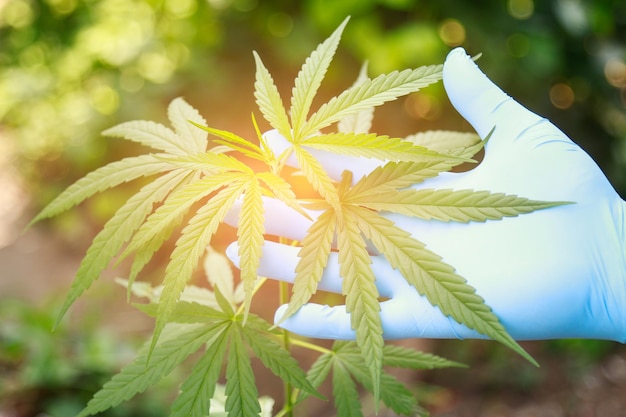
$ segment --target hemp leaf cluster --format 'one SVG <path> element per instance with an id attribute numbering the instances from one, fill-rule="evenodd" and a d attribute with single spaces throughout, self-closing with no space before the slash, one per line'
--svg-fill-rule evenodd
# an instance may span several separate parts
<path id="1" fill-rule="evenodd" d="M 148 154 L 126 158 L 97 169 L 70 186 L 38 214 L 33 222 L 54 216 L 113 186 L 145 177 L 151 178 L 117 211 L 96 236 L 83 259 L 59 315 L 59 320 L 116 257 L 133 257 L 127 282 L 128 294 L 149 295 L 150 304 L 137 306 L 156 320 L 152 339 L 139 353 L 135 361 L 105 385 L 80 415 L 85 416 L 110 408 L 144 390 L 177 367 L 192 352 L 205 348 L 172 406 L 172 416 L 207 416 L 224 366 L 226 379 L 224 408 L 229 416 L 251 416 L 262 412 L 248 353 L 252 352 L 289 387 L 281 415 L 289 414 L 304 397 L 318 394 L 316 389 L 331 372 L 335 404 L 340 415 L 361 415 L 355 381 L 373 393 L 375 403 L 383 402 L 399 413 L 410 414 L 420 411 L 413 395 L 383 369 L 387 366 L 434 368 L 459 365 L 434 356 L 384 345 L 379 296 L 370 262 L 371 247 L 384 256 L 416 290 L 453 319 L 509 347 L 534 363 L 532 359 L 508 334 L 495 315 L 466 280 L 415 237 L 395 225 L 385 214 L 397 213 L 433 221 L 484 222 L 559 205 L 488 191 L 410 188 L 468 161 L 480 150 L 485 141 L 472 134 L 453 132 L 426 132 L 403 139 L 370 133 L 373 108 L 439 81 L 443 77 L 441 64 L 388 73 L 369 79 L 364 66 L 354 85 L 313 111 L 313 101 L 337 49 L 347 18 L 306 60 L 296 77 L 288 112 L 271 75 L 256 52 L 255 98 L 262 116 L 290 145 L 279 153 L 272 148 L 252 116 L 257 136 L 252 140 L 209 126 L 202 116 L 181 98 L 174 99 L 167 110 L 172 128 L 148 121 L 130 121 L 106 130 L 103 134 L 136 142 L 153 149 Z M 282 319 L 296 313 L 315 293 L 331 252 L 337 252 L 346 304 L 356 336 L 356 342 L 337 342 L 330 351 L 284 334 L 249 310 L 256 290 L 266 281 L 257 276 L 265 235 L 263 199 L 275 197 L 307 218 L 311 208 L 320 212 L 302 242 L 291 242 L 301 247 L 289 307 Z M 239 208 L 238 241 L 240 260 L 240 284 L 235 286 L 229 267 L 213 250 L 207 251 L 220 225 L 237 203 Z M 379 160 L 381 165 L 360 179 L 345 170 L 340 178 L 333 178 L 315 155 L 318 151 Z M 134 281 L 153 256 L 180 229 L 159 289 Z M 301 199 L 289 183 L 285 165 L 292 159 L 319 198 L 313 201 Z M 212 291 L 191 285 L 192 275 L 205 258 L 210 265 L 219 265 L 221 279 L 209 281 Z M 298 345 L 324 352 L 306 375 L 288 349 Z M 248 157 L 261 163 L 254 170 L 243 161 Z M 335 124 L 337 129 L 330 133 L 322 132 Z"/>

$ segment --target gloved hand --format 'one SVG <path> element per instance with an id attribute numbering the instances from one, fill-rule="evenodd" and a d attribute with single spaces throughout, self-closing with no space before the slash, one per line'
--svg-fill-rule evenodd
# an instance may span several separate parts
<path id="1" fill-rule="evenodd" d="M 576 203 L 483 223 L 448 223 L 432 220 L 428 221 L 397 215 L 387 216 L 438 254 L 472 285 L 493 310 L 512 337 L 518 340 L 569 338 L 587 338 L 626 341 L 626 281 L 624 204 L 593 160 L 549 121 L 534 114 L 506 95 L 487 78 L 462 49 L 452 50 L 445 61 L 443 79 L 446 91 L 453 105 L 483 138 L 495 127 L 494 133 L 486 145 L 484 160 L 475 169 L 461 173 L 445 173 L 421 183 L 417 187 L 485 190 L 514 194 L 535 200 L 568 201 Z M 444 315 L 409 285 L 398 271 L 392 269 L 383 256 L 371 256 L 380 295 L 390 299 L 381 303 L 381 315 L 385 338 L 473 338 L 482 336 Z M 344 306 L 331 307 L 309 304 L 281 324 L 283 328 L 306 336 L 319 338 L 352 339 L 355 334 Z M 266 229 L 268 233 L 301 240 L 312 222 L 275 200 L 266 200 Z M 265 242 L 259 274 L 288 282 L 294 279 L 298 248 Z M 357 179 L 377 164 L 344 157 L 323 155 L 320 159 L 332 175 L 338 175 L 337 167 L 353 170 Z M 342 291 L 337 258 L 332 255 L 318 289 L 336 292 Z M 285 144 L 275 131 L 266 136 L 277 149 Z M 237 247 L 233 243 L 226 252 L 237 265 Z M 282 306 L 275 314 L 278 321 L 286 306 Z"/>

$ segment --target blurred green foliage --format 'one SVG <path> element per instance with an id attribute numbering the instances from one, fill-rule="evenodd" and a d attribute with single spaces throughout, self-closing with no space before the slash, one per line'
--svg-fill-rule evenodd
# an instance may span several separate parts
<path id="1" fill-rule="evenodd" d="M 202 111 L 213 125 L 243 133 L 250 132 L 249 113 L 253 110 L 251 49 L 260 51 L 274 72 L 290 80 L 304 56 L 347 15 L 353 16 L 342 42 L 343 55 L 330 76 L 330 93 L 351 83 L 362 60 L 369 60 L 372 75 L 397 69 L 442 62 L 450 48 L 461 45 L 471 54 L 483 53 L 479 64 L 504 90 L 538 113 L 548 117 L 593 155 L 622 194 L 626 191 L 626 84 L 626 3 L 619 1 L 561 0 L 547 3 L 530 0 L 483 0 L 478 2 L 398 0 L 307 0 L 296 2 L 277 0 L 0 0 L 0 139 L 3 153 L 10 151 L 30 185 L 39 207 L 74 179 L 109 160 L 133 151 L 99 137 L 100 130 L 129 119 L 163 119 L 165 104 L 181 94 Z M 442 88 L 434 88 L 408 98 L 403 106 L 378 118 L 380 125 L 404 133 L 435 127 L 457 128 L 463 124 L 448 105 Z"/>
<path id="2" fill-rule="evenodd" d="M 52 332 L 56 313 L 50 308 L 38 308 L 17 300 L 3 299 L 0 303 L 0 415 L 19 417 L 41 416 L 62 417 L 76 415 L 93 395 L 121 367 L 132 360 L 137 347 L 135 343 L 120 340 L 102 329 L 94 312 L 88 311 L 80 322 L 71 326 L 63 325 Z M 174 394 L 176 388 L 171 379 L 158 388 L 103 415 L 120 417 L 133 416 L 159 417 L 167 415 L 168 407 L 167 394 Z"/>

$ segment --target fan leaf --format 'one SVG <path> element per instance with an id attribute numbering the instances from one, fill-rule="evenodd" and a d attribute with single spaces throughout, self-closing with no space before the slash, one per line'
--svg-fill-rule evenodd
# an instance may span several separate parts
<path id="1" fill-rule="evenodd" d="M 399 138 L 392 138 L 384 135 L 347 133 L 332 133 L 323 135 L 314 135 L 302 141 L 302 145 L 311 148 L 338 154 L 398 162 L 402 161 L 407 162 L 444 161 L 469 162 L 469 160 L 439 153 L 424 147 L 418 146 Z"/>
<path id="2" fill-rule="evenodd" d="M 371 80 L 365 80 L 361 83 L 350 88 L 321 106 L 318 111 L 311 116 L 302 132 L 302 137 L 308 137 L 323 128 L 347 116 L 385 103 L 396 99 L 401 96 L 409 94 L 438 81 L 442 78 L 442 65 L 426 66 L 415 69 L 381 75 Z"/>
<path id="3" fill-rule="evenodd" d="M 289 140 L 293 141 L 290 123 L 281 98 L 277 88 L 271 75 L 256 52 L 253 52 L 256 65 L 255 82 L 255 90 L 254 94 L 258 107 L 267 121 L 282 135 Z"/>
<path id="4" fill-rule="evenodd" d="M 356 332 L 356 340 L 361 350 L 372 379 L 376 404 L 378 403 L 380 378 L 382 363 L 382 351 L 384 343 L 382 335 L 382 325 L 380 315 L 380 305 L 378 301 L 378 293 L 375 283 L 375 277 L 371 268 L 371 260 L 351 207 L 344 207 L 343 225 L 338 228 L 338 239 L 340 274 L 343 279 L 342 292 L 346 297 L 346 308 L 351 316 L 351 326 Z"/>
<path id="5" fill-rule="evenodd" d="M 170 417 L 204 417 L 210 414 L 210 406 L 220 374 L 226 350 L 228 338 L 228 332 L 222 327 L 215 330 L 211 341 L 207 345 L 207 349 L 199 361 L 195 363 L 188 378 L 185 381 L 180 388 L 180 393 L 172 405 L 171 410 Z"/>
<path id="6" fill-rule="evenodd" d="M 226 384 L 226 392 L 227 398 L 225 407 L 229 417 L 241 417 L 256 416 L 260 413 L 261 409 L 258 399 L 258 393 L 248 353 L 242 340 L 240 330 L 235 325 L 233 330 L 238 329 L 232 332 L 226 372 L 227 383 Z"/>
<path id="7" fill-rule="evenodd" d="M 165 332 L 163 339 L 152 351 L 151 360 L 148 362 L 148 350 L 146 345 L 132 363 L 126 366 L 99 390 L 77 417 L 85 417 L 104 411 L 125 401 L 144 391 L 167 375 L 188 356 L 200 348 L 211 336 L 211 332 L 215 329 L 215 325 L 188 325 L 174 332 Z"/>
<path id="8" fill-rule="evenodd" d="M 425 248 L 424 244 L 412 238 L 410 234 L 397 227 L 389 220 L 365 208 L 354 208 L 352 211 L 363 233 L 388 260 L 392 267 L 397 268 L 412 286 L 421 294 L 426 296 L 431 304 L 440 308 L 444 315 L 448 316 L 470 328 L 501 342 L 534 364 L 536 363 L 507 332 L 489 307 L 464 278 L 455 273 L 454 268 L 443 262 L 439 256 Z"/>
<path id="9" fill-rule="evenodd" d="M 205 119 L 201 116 L 197 110 L 190 105 L 183 99 L 179 97 L 171 101 L 168 107 L 168 116 L 180 140 L 179 141 L 184 148 L 186 153 L 193 153 L 206 151 L 208 142 L 206 133 L 196 126 L 206 124 Z"/>
<path id="10" fill-rule="evenodd" d="M 359 201 L 362 206 L 379 211 L 387 211 L 417 217 L 428 220 L 433 219 L 446 222 L 450 221 L 466 223 L 471 221 L 478 222 L 484 222 L 488 220 L 499 220 L 505 217 L 512 217 L 542 209 L 568 204 L 564 202 L 548 202 L 531 200 L 513 195 L 508 195 L 501 193 L 494 193 L 487 191 L 435 189 L 422 189 L 418 190 L 390 191 L 369 195 L 370 198 Z"/>
<path id="11" fill-rule="evenodd" d="M 153 154 L 126 158 L 106 165 L 91 172 L 71 185 L 52 201 L 30 222 L 29 226 L 43 219 L 55 216 L 82 202 L 86 199 L 98 193 L 126 182 L 134 180 L 143 176 L 149 176 L 175 169 L 176 167 Z"/>
<path id="12" fill-rule="evenodd" d="M 336 217 L 333 211 L 329 210 L 321 214 L 311 226 L 302 242 L 302 247 L 299 252 L 298 256 L 300 258 L 296 267 L 296 275 L 291 297 L 286 311 L 278 323 L 278 325 L 291 316 L 305 304 L 309 301 L 311 297 L 317 290 L 317 286 L 323 275 L 324 269 L 327 264 L 332 242 L 336 228 Z"/>
<path id="13" fill-rule="evenodd" d="M 244 285 L 245 299 L 245 308 L 244 321 L 248 314 L 257 276 L 257 272 L 260 261 L 263 243 L 264 225 L 264 208 L 261 196 L 261 189 L 256 179 L 253 179 L 247 183 L 245 193 L 243 197 L 237 233 L 239 248 L 241 279 Z"/>
<path id="14" fill-rule="evenodd" d="M 226 214 L 243 191 L 246 185 L 245 181 L 234 181 L 219 192 L 201 208 L 197 212 L 192 218 L 182 232 L 171 255 L 170 260 L 166 268 L 164 280 L 164 287 L 160 299 L 159 307 L 152 339 L 152 347 L 156 344 L 162 330 L 174 311 L 177 302 L 183 289 L 191 277 L 193 272 L 210 241 Z"/>
<path id="15" fill-rule="evenodd" d="M 319 45 L 305 61 L 295 80 L 295 84 L 292 91 L 291 108 L 291 117 L 294 143 L 298 143 L 302 138 L 300 134 L 307 117 L 313 100 L 317 91 L 318 90 L 336 51 L 343 31 L 349 19 L 347 17 L 332 34 L 332 35 Z"/>
<path id="16" fill-rule="evenodd" d="M 153 204 L 157 203 L 163 200 L 169 192 L 188 177 L 189 173 L 179 170 L 171 171 L 145 186 L 125 203 L 104 226 L 102 230 L 97 234 L 82 260 L 73 282 L 57 318 L 57 325 L 74 301 L 83 294 L 108 266 L 110 262 L 118 253 L 124 244 L 140 226 L 153 208 Z"/>

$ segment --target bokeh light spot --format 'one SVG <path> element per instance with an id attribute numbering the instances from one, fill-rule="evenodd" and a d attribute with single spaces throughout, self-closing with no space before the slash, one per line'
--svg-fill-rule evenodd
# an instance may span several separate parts
<path id="1" fill-rule="evenodd" d="M 267 26 L 269 31 L 273 36 L 282 38 L 288 36 L 291 32 L 293 28 L 293 20 L 288 14 L 284 13 L 272 13 L 268 18 L 267 22 Z"/>
<path id="2" fill-rule="evenodd" d="M 1 8 L 2 13 L 0 15 L 0 27 L 6 25 L 11 26 L 14 28 L 22 28 L 31 24 L 34 18 L 34 14 L 29 2 L 22 0 L 18 0 L 10 2 Z"/>
<path id="3" fill-rule="evenodd" d="M 111 115 L 119 108 L 119 95 L 114 89 L 106 85 L 99 85 L 90 92 L 90 97 L 91 103 L 95 110 L 104 115 Z"/>
<path id="4" fill-rule="evenodd" d="M 604 73 L 605 77 L 609 84 L 615 87 L 619 88 L 626 87 L 626 63 L 617 59 L 610 59 L 605 62 L 604 68 Z"/>
<path id="5" fill-rule="evenodd" d="M 437 97 L 422 92 L 418 92 L 409 95 L 404 103 L 405 110 L 409 116 L 415 119 L 434 120 L 438 118 L 441 112 L 441 105 Z"/>
<path id="6" fill-rule="evenodd" d="M 573 102 L 574 104 L 575 96 L 574 91 L 571 86 L 565 83 L 557 83 L 552 86 L 549 93 L 550 100 L 552 104 L 556 107 L 560 109 L 566 109 L 572 106 Z"/>
<path id="7" fill-rule="evenodd" d="M 183 19 L 192 16 L 196 12 L 197 8 L 197 4 L 196 0 L 168 0 L 165 6 L 168 12 L 176 18 L 179 19 Z"/>
<path id="8" fill-rule="evenodd" d="M 524 20 L 530 18 L 534 12 L 534 5 L 533 0 L 508 0 L 507 7 L 509 14 L 513 17 L 517 19 Z"/>
<path id="9" fill-rule="evenodd" d="M 466 36 L 466 32 L 464 26 L 460 22 L 455 19 L 448 19 L 443 21 L 439 28 L 439 35 L 443 41 L 447 45 L 452 47 L 461 45 L 465 40 Z"/>

